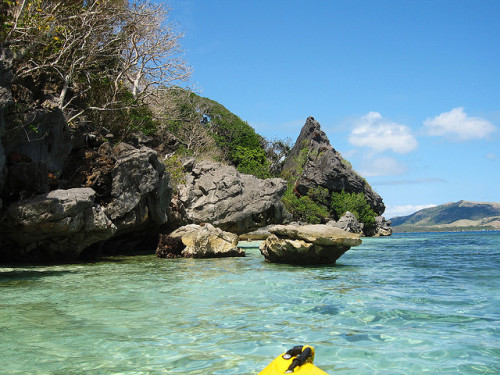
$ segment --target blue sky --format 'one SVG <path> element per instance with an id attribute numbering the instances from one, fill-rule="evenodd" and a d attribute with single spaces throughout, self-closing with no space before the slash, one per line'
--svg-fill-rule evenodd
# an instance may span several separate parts
<path id="1" fill-rule="evenodd" d="M 192 82 L 201 95 L 217 101 L 254 127 L 258 133 L 269 139 L 290 137 L 294 142 L 309 115 L 319 121 L 335 149 L 339 151 L 385 200 L 387 217 L 409 214 L 423 207 L 461 200 L 500 202 L 500 0 L 421 0 L 415 1 L 393 0 L 354 1 L 342 0 L 258 0 L 250 1 L 228 0 L 167 0 L 172 9 L 171 18 L 186 35 L 182 42 L 186 59 L 193 69 Z"/>

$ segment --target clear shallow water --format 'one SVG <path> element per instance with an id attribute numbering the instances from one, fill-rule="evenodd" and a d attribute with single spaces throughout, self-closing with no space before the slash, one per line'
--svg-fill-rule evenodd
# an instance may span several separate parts
<path id="1" fill-rule="evenodd" d="M 330 374 L 499 374 L 500 368 L 500 232 L 446 233 L 400 234 L 387 238 L 365 238 L 361 246 L 352 249 L 342 256 L 335 267 L 302 267 L 266 264 L 256 248 L 248 249 L 246 258 L 202 260 L 182 259 L 168 260 L 147 256 L 113 258 L 113 261 L 86 264 L 37 267 L 0 268 L 0 373 L 9 374 L 256 374 L 281 352 L 296 344 L 311 343 L 316 349 L 315 363 Z"/>

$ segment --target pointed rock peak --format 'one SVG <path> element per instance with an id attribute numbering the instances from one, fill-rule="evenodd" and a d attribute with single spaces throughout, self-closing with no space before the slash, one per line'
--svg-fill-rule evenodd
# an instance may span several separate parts
<path id="1" fill-rule="evenodd" d="M 305 146 L 304 141 L 307 141 L 307 146 L 313 146 L 313 148 L 317 148 L 323 146 L 330 146 L 331 148 L 330 142 L 325 132 L 321 130 L 320 123 L 311 116 L 307 118 L 307 119 L 305 124 L 301 130 L 300 134 L 295 144 L 294 148 L 299 149 L 294 151 L 298 151 Z M 316 144 L 315 147 L 311 144 Z"/>
<path id="2" fill-rule="evenodd" d="M 377 214 L 381 215 L 385 209 L 382 199 L 358 173 L 352 169 L 351 165 L 333 148 L 326 134 L 321 130 L 320 125 L 313 117 L 308 117 L 297 140 L 284 164 L 283 175 L 295 180 L 295 189 L 302 195 L 307 195 L 309 189 L 319 187 L 326 188 L 330 193 L 345 191 L 349 193 L 363 193 L 370 205 Z"/>

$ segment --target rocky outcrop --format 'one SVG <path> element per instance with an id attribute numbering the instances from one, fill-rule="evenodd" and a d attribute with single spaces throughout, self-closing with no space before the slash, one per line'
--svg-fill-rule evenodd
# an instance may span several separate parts
<path id="1" fill-rule="evenodd" d="M 301 131 L 301 132 L 284 165 L 284 173 L 294 175 L 298 174 L 296 182 L 296 191 L 302 195 L 306 195 L 310 188 L 320 187 L 327 188 L 330 193 L 339 192 L 343 190 L 349 193 L 363 193 L 370 205 L 379 216 L 384 212 L 385 206 L 381 198 L 360 175 L 355 172 L 350 165 L 331 145 L 325 133 L 321 130 L 320 125 L 313 117 L 309 117 Z"/>
<path id="2" fill-rule="evenodd" d="M 250 175 L 240 174 L 234 167 L 207 161 L 195 162 L 184 165 L 188 172 L 185 184 L 179 187 L 179 193 L 178 200 L 175 204 L 177 208 L 177 213 L 181 212 L 180 223 L 201 223 L 208 222 L 226 231 L 234 233 L 244 233 L 272 223 L 281 223 L 284 217 L 284 209 L 280 199 L 286 189 L 286 181 L 276 178 L 262 180 Z"/>
<path id="3" fill-rule="evenodd" d="M 295 264 L 303 265 L 324 264 L 335 264 L 336 260 L 352 247 L 361 244 L 361 240 L 358 235 L 344 231 L 338 228 L 324 225 L 277 225 L 269 229 L 272 234 L 260 246 L 260 251 L 268 262 Z"/>
<path id="4" fill-rule="evenodd" d="M 391 222 L 390 220 L 386 220 L 385 217 L 381 216 L 377 216 L 376 218 L 375 216 L 375 223 L 374 236 L 377 237 L 388 236 L 392 235 L 393 231 L 391 227 Z"/>
<path id="5" fill-rule="evenodd" d="M 4 181 L 4 177 L 6 172 L 5 167 L 5 155 L 3 146 L 0 138 L 0 191 L 2 190 Z M 0 209 L 2 208 L 3 204 L 3 202 L 0 195 Z M 2 132 L 2 128 L 0 125 L 0 133 Z"/>
<path id="6" fill-rule="evenodd" d="M 66 190 L 55 190 L 51 192 L 33 197 L 24 201 L 11 204 L 7 207 L 1 219 L 0 260 L 5 261 L 45 261 L 67 259 L 76 259 L 84 249 L 94 243 L 108 239 L 115 233 L 116 228 L 105 214 L 104 209 L 94 203 L 95 193 L 91 188 L 77 188 Z"/>
<path id="7" fill-rule="evenodd" d="M 326 225 L 334 227 L 339 228 L 345 231 L 358 234 L 363 234 L 363 223 L 359 223 L 355 215 L 348 211 L 337 221 L 329 221 Z"/>
<path id="8" fill-rule="evenodd" d="M 169 183 L 169 176 L 165 171 L 165 167 L 158 159 L 156 152 L 146 147 L 138 149 L 125 143 L 121 143 L 113 149 L 112 154 L 117 161 L 111 172 L 112 177 L 111 188 L 111 201 L 105 208 L 105 213 L 113 222 L 117 226 L 119 234 L 140 230 L 146 226 L 159 226 L 167 222 L 167 212 L 171 197 L 172 189 Z"/>
<path id="9" fill-rule="evenodd" d="M 0 191 L 5 202 L 12 202 L 58 188 L 51 185 L 51 179 L 57 178 L 62 172 L 63 166 L 72 148 L 72 133 L 60 108 L 44 94 L 45 90 L 41 89 L 30 79 L 21 79 L 12 75 L 12 54 L 8 49 L 0 46 L 0 135 L 1 139 L 0 150 Z M 15 107 L 13 96 L 17 97 Z"/>
<path id="10" fill-rule="evenodd" d="M 245 252 L 237 247 L 238 241 L 238 236 L 234 234 L 224 231 L 209 224 L 199 225 L 192 224 L 179 228 L 167 236 L 164 235 L 160 236 L 160 240 L 156 253 L 158 257 L 173 258 L 177 257 L 202 258 L 235 257 L 245 256 Z"/>
<path id="11" fill-rule="evenodd" d="M 38 259 L 42 260 L 71 259 L 77 258 L 84 250 L 88 254 L 95 253 L 99 254 L 102 247 L 111 250 L 118 248 L 123 252 L 136 245 L 137 238 L 143 239 L 149 231 L 158 233 L 162 224 L 167 222 L 167 213 L 172 191 L 165 167 L 158 159 L 155 151 L 145 147 L 138 149 L 121 142 L 115 149 L 100 147 L 101 157 L 111 161 L 102 165 L 98 163 L 92 166 L 103 166 L 104 170 L 94 169 L 88 171 L 87 184 L 100 187 L 100 179 L 107 183 L 109 194 L 105 197 L 96 193 L 92 188 L 80 188 L 60 189 L 15 202 L 7 206 L 3 215 L 0 241 L 3 247 L 11 249 L 0 254 L 0 259 L 29 261 Z M 101 172 L 110 178 L 102 178 Z"/>
<path id="12" fill-rule="evenodd" d="M 65 163 L 72 149 L 72 133 L 61 110 L 57 108 L 33 108 L 30 113 L 30 127 L 16 127 L 9 129 L 9 133 L 3 138 L 5 151 L 7 158 L 8 173 L 6 177 L 4 189 L 4 196 L 11 201 L 51 191 L 51 182 L 61 175 Z"/>

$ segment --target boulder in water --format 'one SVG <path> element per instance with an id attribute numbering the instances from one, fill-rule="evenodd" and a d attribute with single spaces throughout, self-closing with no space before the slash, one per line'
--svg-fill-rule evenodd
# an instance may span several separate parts
<path id="1" fill-rule="evenodd" d="M 375 232 L 374 236 L 379 237 L 392 235 L 392 231 L 391 222 L 390 220 L 386 220 L 385 217 L 381 216 L 377 216 L 376 218 L 375 216 L 375 228 L 374 232 Z"/>
<path id="2" fill-rule="evenodd" d="M 268 262 L 295 264 L 303 265 L 324 264 L 335 264 L 337 259 L 353 246 L 361 245 L 361 240 L 357 234 L 350 233 L 334 227 L 323 225 L 276 225 L 268 230 L 272 235 L 267 238 L 260 246 L 260 251 Z"/>
<path id="3" fill-rule="evenodd" d="M 237 247 L 238 241 L 238 236 L 215 227 L 210 224 L 196 225 L 198 224 L 191 224 L 179 228 L 166 237 L 161 237 L 159 245 L 157 249 L 157 255 L 161 257 L 176 257 L 177 254 L 184 257 L 197 258 L 209 258 L 245 256 L 245 252 Z M 182 240 L 182 245 L 180 244 L 176 238 Z"/>

